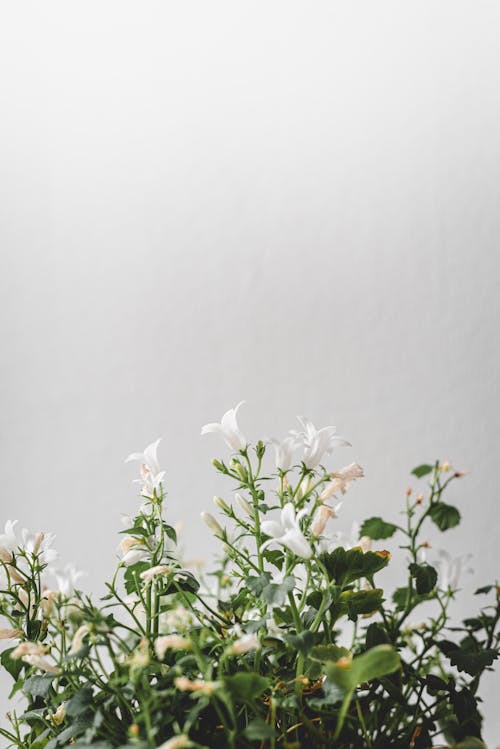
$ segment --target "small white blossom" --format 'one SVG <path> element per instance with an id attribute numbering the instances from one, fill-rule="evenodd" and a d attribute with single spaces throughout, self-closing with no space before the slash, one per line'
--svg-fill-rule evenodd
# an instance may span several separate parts
<path id="1" fill-rule="evenodd" d="M 160 490 L 165 474 L 160 468 L 157 455 L 158 446 L 162 438 L 159 439 L 147 446 L 142 453 L 138 452 L 130 454 L 124 462 L 136 461 L 140 461 L 141 465 L 140 471 L 141 475 L 141 479 L 135 480 L 135 483 L 142 483 L 141 495 L 151 500 Z"/>
<path id="2" fill-rule="evenodd" d="M 293 430 L 291 432 L 292 436 L 303 440 L 304 446 L 303 462 L 307 468 L 312 469 L 316 468 L 321 462 L 325 454 L 330 454 L 335 447 L 340 446 L 350 446 L 350 443 L 336 434 L 336 427 L 330 426 L 317 430 L 310 420 L 305 417 L 298 416 L 298 419 L 304 430 L 300 432 Z"/>
<path id="3" fill-rule="evenodd" d="M 18 522 L 17 520 L 7 520 L 4 527 L 4 532 L 0 536 L 0 547 L 10 552 L 15 552 L 19 545 L 15 530 L 15 527 Z"/>
<path id="4" fill-rule="evenodd" d="M 52 548 L 55 538 L 55 534 L 33 533 L 23 527 L 21 533 L 22 541 L 22 545 L 26 552 L 32 555 L 37 555 L 42 562 L 47 564 L 51 564 L 57 560 L 59 556 L 58 552 Z"/>
<path id="5" fill-rule="evenodd" d="M 281 441 L 272 437 L 269 441 L 273 445 L 275 452 L 275 464 L 277 469 L 283 472 L 287 471 L 292 467 L 294 452 L 301 443 L 301 440 L 296 436 L 289 436 Z"/>
<path id="6" fill-rule="evenodd" d="M 247 445 L 247 441 L 240 429 L 238 425 L 236 416 L 239 409 L 244 403 L 242 400 L 236 407 L 227 411 L 223 416 L 220 423 L 210 423 L 203 426 L 201 430 L 202 435 L 212 433 L 216 433 L 221 435 L 226 443 L 235 453 L 245 449 Z"/>
<path id="7" fill-rule="evenodd" d="M 86 575 L 86 573 L 80 570 L 78 570 L 74 564 L 69 563 L 61 568 L 52 568 L 48 571 L 55 577 L 57 585 L 58 591 L 62 596 L 67 597 L 72 594 L 80 579 Z"/>
<path id="8" fill-rule="evenodd" d="M 471 554 L 460 555 L 456 557 L 452 557 L 447 551 L 442 549 L 438 552 L 439 556 L 439 560 L 434 564 L 438 569 L 438 586 L 444 590 L 457 590 L 461 576 L 465 572 L 470 574 L 474 571 L 468 565 L 472 556 Z"/>
<path id="9" fill-rule="evenodd" d="M 308 513 L 307 509 L 303 509 L 296 516 L 294 505 L 289 502 L 282 508 L 280 521 L 268 520 L 263 521 L 261 525 L 261 531 L 272 538 L 262 545 L 261 550 L 267 548 L 271 543 L 276 542 L 286 547 L 302 558 L 309 559 L 312 555 L 312 550 L 303 533 L 300 527 L 300 520 Z"/>

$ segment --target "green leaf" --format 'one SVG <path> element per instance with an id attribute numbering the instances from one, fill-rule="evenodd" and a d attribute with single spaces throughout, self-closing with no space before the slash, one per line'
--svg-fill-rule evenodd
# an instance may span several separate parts
<path id="1" fill-rule="evenodd" d="M 361 527 L 359 537 L 366 536 L 374 540 L 386 539 L 394 535 L 395 531 L 397 530 L 397 526 L 391 523 L 387 523 L 379 517 L 372 517 L 366 520 L 365 520 Z"/>
<path id="2" fill-rule="evenodd" d="M 358 547 L 346 550 L 342 547 L 337 547 L 333 552 L 321 554 L 319 558 L 328 571 L 330 578 L 335 581 L 338 586 L 345 586 L 363 577 L 371 578 L 377 572 L 387 566 L 390 557 L 388 553 L 384 552 L 364 552 Z"/>
<path id="3" fill-rule="evenodd" d="M 46 700 L 49 697 L 51 685 L 55 676 L 51 675 L 47 676 L 35 675 L 28 678 L 24 683 L 23 689 L 24 693 L 34 698 L 39 697 Z"/>
<path id="4" fill-rule="evenodd" d="M 75 718 L 87 712 L 91 706 L 92 702 L 92 687 L 87 684 L 75 693 L 67 703 L 66 706 L 66 715 L 70 718 Z"/>
<path id="5" fill-rule="evenodd" d="M 251 741 L 271 739 L 276 736 L 276 731 L 272 726 L 268 724 L 261 718 L 257 717 L 250 722 L 243 733 L 246 738 Z"/>
<path id="6" fill-rule="evenodd" d="M 492 649 L 485 649 L 479 652 L 465 652 L 461 649 L 458 649 L 448 654 L 447 654 L 451 664 L 455 666 L 459 672 L 465 672 L 471 676 L 477 676 L 487 667 L 492 665 L 499 655 L 497 651 Z"/>
<path id="7" fill-rule="evenodd" d="M 314 634 L 308 630 L 304 630 L 297 635 L 286 635 L 284 640 L 296 650 L 297 650 L 304 656 L 308 654 L 314 643 Z"/>
<path id="8" fill-rule="evenodd" d="M 454 507 L 443 502 L 439 502 L 431 506 L 429 513 L 431 519 L 438 527 L 442 531 L 455 527 L 460 523 L 461 516 L 458 510 Z"/>
<path id="9" fill-rule="evenodd" d="M 331 661 L 337 661 L 342 657 L 349 656 L 350 652 L 347 648 L 331 644 L 324 645 L 317 645 L 312 648 L 309 654 L 309 657 L 314 660 L 324 663 Z"/>
<path id="10" fill-rule="evenodd" d="M 254 595 L 259 596 L 261 595 L 265 587 L 270 584 L 271 578 L 271 574 L 268 572 L 264 572 L 257 576 L 250 576 L 246 577 L 244 581 L 247 588 L 251 590 Z"/>
<path id="11" fill-rule="evenodd" d="M 381 607 L 383 600 L 383 590 L 375 587 L 374 589 L 357 591 L 347 590 L 341 593 L 338 604 L 333 607 L 333 614 L 336 619 L 345 612 L 352 621 L 356 621 L 359 615 L 370 614 L 376 611 Z"/>
<path id="12" fill-rule="evenodd" d="M 253 672 L 241 672 L 224 678 L 224 683 L 231 696 L 235 702 L 248 702 L 259 697 L 269 686 L 269 681 L 268 679 Z"/>
<path id="13" fill-rule="evenodd" d="M 266 601 L 271 604 L 282 605 L 285 601 L 289 592 L 293 590 L 296 582 L 294 576 L 286 576 L 281 584 L 271 583 L 264 587 L 262 594 Z"/>
<path id="14" fill-rule="evenodd" d="M 435 466 L 428 464 L 421 464 L 412 470 L 411 473 L 418 478 L 420 478 L 432 472 Z"/>
<path id="15" fill-rule="evenodd" d="M 0 662 L 3 668 L 11 675 L 14 680 L 17 680 L 25 664 L 21 659 L 12 659 L 10 654 L 12 653 L 15 648 L 13 647 L 3 651 L 0 657 Z"/>
<path id="16" fill-rule="evenodd" d="M 475 592 L 475 595 L 487 594 L 496 586 L 492 585 L 487 585 L 477 589 Z"/>
<path id="17" fill-rule="evenodd" d="M 354 658 L 350 664 L 329 663 L 326 667 L 327 676 L 333 683 L 338 685 L 347 693 L 352 691 L 359 685 L 394 672 L 400 667 L 400 658 L 395 649 L 389 645 L 379 645 Z"/>
<path id="18" fill-rule="evenodd" d="M 366 645 L 367 649 L 370 649 L 377 645 L 384 644 L 389 644 L 389 638 L 387 633 L 384 627 L 381 623 L 377 622 L 372 622 L 368 627 L 366 631 Z"/>
<path id="19" fill-rule="evenodd" d="M 475 737 L 467 737 L 461 741 L 457 744 L 452 747 L 452 749 L 487 749 L 486 745 L 479 738 Z"/>
<path id="20" fill-rule="evenodd" d="M 126 590 L 128 594 L 135 592 L 137 587 L 140 587 L 140 573 L 150 568 L 151 564 L 146 561 L 141 561 L 127 567 L 124 574 L 124 581 Z"/>
<path id="21" fill-rule="evenodd" d="M 430 593 L 435 588 L 438 577 L 436 569 L 427 563 L 421 564 L 412 563 L 409 566 L 410 573 L 415 580 L 417 595 L 425 595 Z"/>

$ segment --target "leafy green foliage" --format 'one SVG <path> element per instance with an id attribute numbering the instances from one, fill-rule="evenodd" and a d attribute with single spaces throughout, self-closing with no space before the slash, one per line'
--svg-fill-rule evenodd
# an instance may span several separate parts
<path id="1" fill-rule="evenodd" d="M 45 594 L 44 564 L 23 551 L 13 560 L 24 580 L 0 594 L 0 612 L 12 630 L 4 635 L 23 645 L 17 653 L 10 645 L 1 655 L 1 663 L 25 698 L 26 710 L 13 718 L 12 731 L 1 729 L 11 746 L 21 749 L 155 749 L 171 739 L 201 749 L 329 749 L 428 749 L 439 730 L 455 749 L 484 749 L 478 688 L 482 674 L 492 668 L 500 652 L 500 589 L 494 583 L 478 588 L 477 595 L 489 596 L 484 607 L 454 627 L 448 609 L 455 592 L 456 568 L 437 570 L 421 556 L 430 523 L 445 532 L 460 523 L 459 510 L 443 502 L 444 489 L 458 476 L 448 465 L 423 464 L 412 471 L 415 478 L 427 477 L 428 497 L 407 490 L 405 522 L 368 517 L 359 533 L 376 541 L 392 538 L 393 562 L 388 551 L 346 548 L 312 532 L 333 474 L 301 465 L 277 476 L 261 474 L 266 447 L 262 442 L 225 462 L 215 461 L 218 471 L 235 482 L 241 516 L 222 498 L 215 503 L 225 517 L 221 524 L 211 516 L 224 550 L 217 568 L 206 575 L 211 585 L 206 590 L 172 550 L 177 533 L 162 517 L 163 488 L 147 494 L 120 547 L 141 550 L 140 561 L 121 564 L 98 605 L 80 592 Z M 403 568 L 403 577 L 394 591 L 384 591 L 381 573 L 390 562 Z M 360 466 L 352 465 L 346 475 L 361 476 Z"/>

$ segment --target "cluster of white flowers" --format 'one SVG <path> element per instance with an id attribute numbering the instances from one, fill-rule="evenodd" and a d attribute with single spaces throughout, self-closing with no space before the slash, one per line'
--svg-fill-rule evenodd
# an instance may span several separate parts
<path id="1" fill-rule="evenodd" d="M 331 454 L 334 448 L 340 446 L 350 446 L 349 442 L 337 434 L 336 427 L 332 426 L 317 429 L 309 419 L 300 415 L 298 419 L 302 430 L 290 430 L 289 435 L 282 440 L 271 438 L 267 441 L 274 447 L 276 468 L 284 478 L 294 465 L 295 454 L 300 447 L 302 453 L 298 461 L 308 471 L 313 471 L 320 466 L 325 456 Z M 310 559 L 313 554 L 313 550 L 301 527 L 301 521 L 310 514 L 311 510 L 308 506 L 297 512 L 293 502 L 287 502 L 281 509 L 279 519 L 262 521 L 261 531 L 270 538 L 261 546 L 261 552 L 275 542 L 289 549 L 301 558 Z M 338 503 L 332 508 L 326 501 L 337 494 L 344 494 L 352 481 L 363 476 L 363 469 L 355 462 L 330 474 L 330 480 L 324 488 L 318 499 L 321 504 L 317 509 L 311 525 L 311 532 L 314 537 L 321 538 L 330 518 L 335 518 L 342 503 Z M 236 407 L 227 411 L 219 422 L 206 424 L 201 431 L 202 435 L 212 433 L 220 434 L 232 451 L 244 453 L 249 443 L 238 425 L 237 412 L 245 401 L 241 401 Z M 223 528 L 211 514 L 204 512 L 201 517 L 207 525 L 217 536 L 222 537 Z M 243 512 L 251 518 L 253 513 L 252 506 L 239 492 L 235 498 Z M 307 481 L 301 488 L 302 494 L 306 491 Z M 223 500 L 219 500 L 218 505 L 223 508 Z"/>

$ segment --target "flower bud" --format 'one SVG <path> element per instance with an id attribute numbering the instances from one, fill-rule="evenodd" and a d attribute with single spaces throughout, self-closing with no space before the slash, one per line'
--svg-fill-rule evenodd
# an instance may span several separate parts
<path id="1" fill-rule="evenodd" d="M 224 463 L 216 459 L 212 459 L 212 465 L 219 471 L 225 474 L 228 472 L 226 467 Z"/>
<path id="2" fill-rule="evenodd" d="M 171 738 L 156 749 L 183 749 L 191 745 L 188 736 L 183 734 Z"/>
<path id="3" fill-rule="evenodd" d="M 318 537 L 321 536 L 326 526 L 329 519 L 335 515 L 335 513 L 333 509 L 327 505 L 321 505 L 318 509 L 312 523 L 311 527 L 311 531 L 313 535 Z"/>
<path id="4" fill-rule="evenodd" d="M 237 458 L 232 458 L 230 462 L 230 466 L 233 471 L 237 473 L 242 482 L 246 482 L 248 479 L 248 474 L 246 470 L 241 463 Z"/>
<path id="5" fill-rule="evenodd" d="M 192 642 L 187 638 L 177 634 L 172 634 L 159 637 L 155 640 L 154 648 L 157 658 L 161 661 L 163 660 L 166 652 L 169 648 L 176 651 L 187 650 L 192 650 Z"/>
<path id="6" fill-rule="evenodd" d="M 207 526 L 211 530 L 218 536 L 223 534 L 223 530 L 221 526 L 218 522 L 213 515 L 207 512 L 202 512 L 201 517 L 203 521 Z"/>
<path id="7" fill-rule="evenodd" d="M 244 513 L 253 519 L 253 510 L 252 505 L 239 493 L 235 493 L 235 499 Z"/>
<path id="8" fill-rule="evenodd" d="M 231 514 L 231 507 L 226 503 L 222 497 L 218 496 L 214 496 L 213 501 L 215 505 L 225 513 L 227 514 Z"/>

